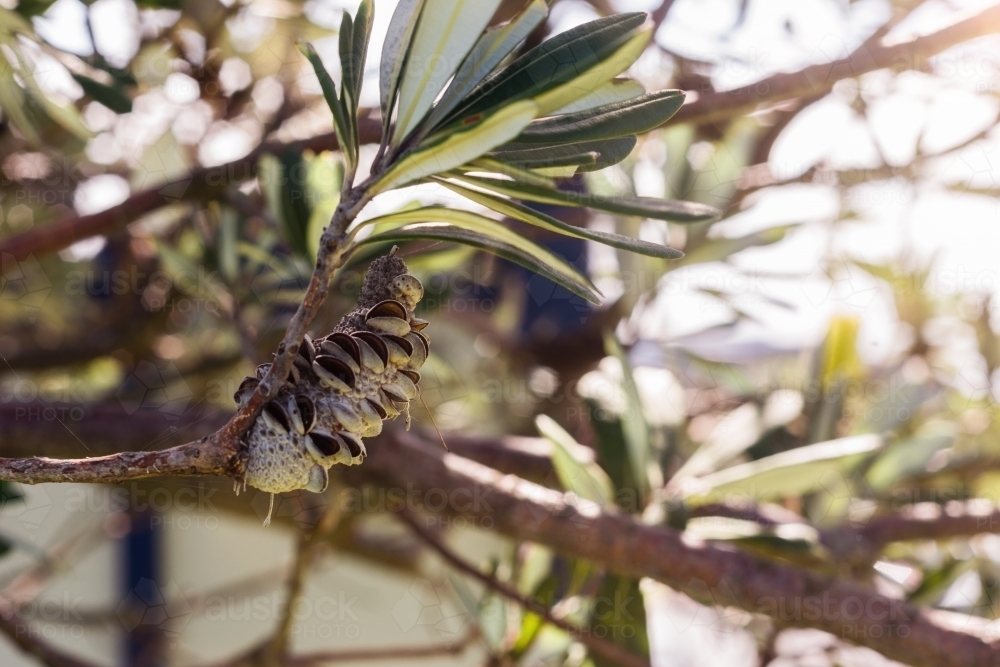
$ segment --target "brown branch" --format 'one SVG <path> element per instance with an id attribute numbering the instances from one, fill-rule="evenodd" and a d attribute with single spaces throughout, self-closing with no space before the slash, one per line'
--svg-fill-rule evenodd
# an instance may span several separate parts
<path id="1" fill-rule="evenodd" d="M 459 640 L 419 646 L 378 649 L 319 652 L 290 657 L 285 659 L 282 664 L 286 667 L 307 667 L 334 662 L 405 660 L 459 655 L 465 652 L 478 635 L 474 628 Z"/>
<path id="2" fill-rule="evenodd" d="M 546 606 L 520 593 L 514 588 L 482 572 L 477 568 L 468 563 L 449 548 L 435 535 L 420 525 L 416 518 L 406 510 L 397 515 L 425 542 L 430 546 L 446 561 L 455 568 L 478 580 L 486 586 L 542 618 L 548 623 L 563 630 L 595 652 L 623 667 L 648 667 L 648 661 L 611 642 L 588 633 L 585 629 L 554 616 Z"/>
<path id="3" fill-rule="evenodd" d="M 598 506 L 493 470 L 453 454 L 446 454 L 406 434 L 399 435 L 397 448 L 373 448 L 366 463 L 355 472 L 378 483 L 396 488 L 436 491 L 434 495 L 452 499 L 441 511 L 466 517 L 512 538 L 541 543 L 572 557 L 588 559 L 618 574 L 633 577 L 650 577 L 698 597 L 698 590 L 710 592 L 709 603 L 734 605 L 751 612 L 767 615 L 782 625 L 816 628 L 875 650 L 889 658 L 917 667 L 1000 665 L 1000 651 L 993 641 L 938 624 L 926 611 L 876 593 L 860 585 L 823 576 L 794 567 L 770 563 L 721 546 L 693 542 L 671 529 L 643 524 L 630 517 L 603 511 Z"/>
<path id="4" fill-rule="evenodd" d="M 892 542 L 923 540 L 939 540 L 957 537 L 966 537 L 978 534 L 1000 532 L 1000 507 L 985 498 L 963 502 L 955 501 L 942 505 L 928 502 L 911 505 L 896 513 L 874 516 L 855 530 L 865 539 L 877 547 L 883 547 Z"/>
<path id="5" fill-rule="evenodd" d="M 222 196 L 226 188 L 256 176 L 256 163 L 263 154 L 278 154 L 290 150 L 310 150 L 316 152 L 338 149 L 335 133 L 328 133 L 305 140 L 287 143 L 271 142 L 263 144 L 242 158 L 215 167 L 195 169 L 183 177 L 171 180 L 157 187 L 136 192 L 120 204 L 100 212 L 88 215 L 72 215 L 49 224 L 38 226 L 0 241 L 0 253 L 12 255 L 16 259 L 54 252 L 83 239 L 121 229 L 144 215 L 163 207 L 183 201 L 195 201 Z M 359 120 L 360 142 L 365 143 L 378 142 L 381 134 L 381 119 L 363 115 Z"/>
<path id="6" fill-rule="evenodd" d="M 748 85 L 728 91 L 706 93 L 686 104 L 666 124 L 691 123 L 699 125 L 715 123 L 753 110 L 759 105 L 799 97 L 811 97 L 831 89 L 836 82 L 880 69 L 889 68 L 896 70 L 922 69 L 932 57 L 958 44 L 1000 31 L 1000 6 L 992 6 L 977 14 L 931 34 L 887 46 L 872 39 L 845 58 L 804 68 L 798 72 L 777 74 Z"/>
<path id="7" fill-rule="evenodd" d="M 19 624 L 16 610 L 6 600 L 0 600 L 0 631 L 25 653 L 32 656 L 48 667 L 96 667 L 90 663 L 85 662 L 68 655 L 49 645 L 44 641 L 38 632 L 32 631 L 27 621 Z"/>

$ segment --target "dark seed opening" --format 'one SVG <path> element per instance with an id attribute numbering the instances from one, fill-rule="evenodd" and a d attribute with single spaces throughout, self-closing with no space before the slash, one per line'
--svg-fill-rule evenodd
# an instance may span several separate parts
<path id="1" fill-rule="evenodd" d="M 298 350 L 298 356 L 311 364 L 315 356 L 315 348 L 310 338 L 307 335 L 303 340 Z"/>
<path id="2" fill-rule="evenodd" d="M 379 303 L 372 307 L 366 315 L 366 320 L 375 317 L 395 317 L 403 320 L 407 320 L 407 314 L 403 305 L 394 300 L 387 300 Z"/>
<path id="3" fill-rule="evenodd" d="M 400 369 L 399 372 L 404 375 L 408 377 L 414 384 L 414 385 L 418 385 L 421 377 L 419 373 L 414 371 L 404 369 Z"/>
<path id="4" fill-rule="evenodd" d="M 429 348 L 430 342 L 426 335 L 421 333 L 418 331 L 413 331 L 413 332 L 423 344 L 425 352 L 429 354 Z"/>
<path id="5" fill-rule="evenodd" d="M 286 432 L 290 432 L 292 428 L 291 420 L 284 406 L 279 403 L 272 401 L 267 404 L 264 409 L 270 417 L 282 425 Z"/>
<path id="6" fill-rule="evenodd" d="M 309 433 L 315 425 L 316 417 L 316 409 L 315 405 L 311 399 L 305 396 L 296 396 L 296 404 L 301 417 L 305 432 Z"/>
<path id="7" fill-rule="evenodd" d="M 369 332 L 357 332 L 353 335 L 358 339 L 368 344 L 376 353 L 384 364 L 388 364 L 388 349 L 381 337 L 376 334 Z"/>
<path id="8" fill-rule="evenodd" d="M 315 445 L 324 456 L 332 456 L 338 453 L 341 448 L 341 439 L 326 433 L 320 432 L 314 432 L 309 435 Z"/>
<path id="9" fill-rule="evenodd" d="M 361 359 L 360 350 L 356 341 L 349 335 L 342 333 L 334 333 L 327 337 L 327 340 L 338 345 L 354 359 L 360 365 Z"/>
<path id="10" fill-rule="evenodd" d="M 334 357 L 330 356 L 321 355 L 316 358 L 315 363 L 325 370 L 339 379 L 352 388 L 356 380 L 354 372 L 345 364 Z"/>
<path id="11" fill-rule="evenodd" d="M 398 336 L 385 334 L 383 335 L 384 339 L 392 342 L 399 346 L 404 351 L 407 356 L 411 356 L 413 352 L 412 344 L 404 338 Z"/>
<path id="12" fill-rule="evenodd" d="M 342 437 L 342 441 L 346 444 L 352 458 L 358 457 L 361 453 L 361 449 L 359 445 L 353 438 L 349 437 Z"/>
<path id="13" fill-rule="evenodd" d="M 381 419 L 385 420 L 387 417 L 387 413 L 383 406 L 377 402 L 369 398 L 365 399 L 374 409 L 380 417 Z"/>

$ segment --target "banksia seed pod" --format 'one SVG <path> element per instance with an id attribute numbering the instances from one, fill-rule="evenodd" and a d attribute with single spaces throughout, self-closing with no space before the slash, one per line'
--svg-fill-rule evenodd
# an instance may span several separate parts
<path id="1" fill-rule="evenodd" d="M 267 404 L 245 438 L 247 450 L 246 483 L 258 489 L 273 493 L 302 489 L 321 493 L 328 484 L 328 469 L 334 464 L 354 465 L 362 462 L 367 453 L 362 438 L 380 434 L 383 421 L 403 414 L 409 428 L 409 403 L 419 395 L 420 370 L 429 352 L 429 338 L 422 332 L 428 322 L 415 317 L 414 310 L 423 295 L 423 287 L 394 252 L 373 262 L 363 284 L 357 308 L 345 316 L 331 334 L 314 341 L 306 338 L 298 351 L 291 372 L 275 398 Z M 255 377 L 246 377 L 234 397 L 242 408 L 271 365 L 258 366 Z"/>

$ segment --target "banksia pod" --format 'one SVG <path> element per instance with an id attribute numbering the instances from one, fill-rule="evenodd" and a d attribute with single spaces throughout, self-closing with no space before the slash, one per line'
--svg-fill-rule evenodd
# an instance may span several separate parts
<path id="1" fill-rule="evenodd" d="M 266 405 L 246 436 L 247 460 L 245 483 L 271 494 L 299 489 L 322 492 L 328 484 L 328 470 L 333 464 L 357 465 L 367 456 L 363 438 L 379 435 L 384 420 L 403 415 L 409 428 L 409 403 L 418 396 L 421 368 L 429 353 L 429 340 L 423 330 L 428 324 L 413 313 L 424 292 L 421 284 L 394 252 L 373 262 L 363 284 L 357 307 L 345 316 L 330 334 L 317 340 L 303 339 L 290 373 L 276 397 Z M 257 368 L 256 377 L 245 378 L 234 398 L 242 408 L 270 367 L 268 363 Z"/>

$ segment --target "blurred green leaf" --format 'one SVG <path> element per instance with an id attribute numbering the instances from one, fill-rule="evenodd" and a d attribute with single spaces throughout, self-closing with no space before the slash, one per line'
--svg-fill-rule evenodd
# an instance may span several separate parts
<path id="1" fill-rule="evenodd" d="M 704 204 L 642 197 L 626 194 L 608 196 L 544 188 L 539 186 L 520 182 L 515 182 L 480 176 L 460 175 L 455 177 L 466 183 L 510 197 L 540 203 L 578 207 L 588 207 L 619 214 L 683 223 L 702 222 L 718 218 L 719 210 Z"/>
<path id="2" fill-rule="evenodd" d="M 649 428 L 643 412 L 641 399 L 627 355 L 613 334 L 605 332 L 604 339 L 605 354 L 617 358 L 622 367 L 622 386 L 628 406 L 621 417 L 622 430 L 628 452 L 632 475 L 635 481 L 640 498 L 645 498 L 649 491 L 649 480 L 647 468 L 651 457 Z"/>
<path id="3" fill-rule="evenodd" d="M 581 498 L 591 501 L 603 507 L 610 507 L 614 502 L 614 488 L 606 473 L 595 463 L 578 460 L 573 452 L 581 446 L 557 423 L 546 415 L 537 415 L 535 422 L 539 432 L 553 444 L 552 462 L 563 488 L 574 493 Z"/>
<path id="4" fill-rule="evenodd" d="M 649 256 L 672 259 L 681 256 L 680 252 L 672 248 L 612 233 L 598 231 L 574 226 L 530 208 L 513 200 L 500 198 L 489 194 L 469 189 L 449 181 L 440 180 L 441 184 L 455 192 L 504 216 L 560 234 L 589 240 L 613 247 Z"/>
<path id="5" fill-rule="evenodd" d="M 915 474 L 925 472 L 928 463 L 937 452 L 951 446 L 957 434 L 957 425 L 950 422 L 935 421 L 922 427 L 914 436 L 901 439 L 887 446 L 885 450 L 874 462 L 867 472 L 866 478 L 871 487 L 877 491 L 883 491 Z"/>
<path id="6" fill-rule="evenodd" d="M 774 244 L 783 239 L 792 226 L 781 226 L 735 238 L 720 238 L 707 241 L 688 251 L 680 264 L 687 265 L 719 261 L 723 261 L 742 250 Z"/>
<path id="7" fill-rule="evenodd" d="M 757 442 L 763 432 L 759 408 L 753 402 L 747 402 L 727 414 L 715 427 L 698 449 L 694 452 L 674 475 L 674 479 L 682 479 L 686 477 L 698 477 L 716 471 L 724 464 L 743 453 Z"/>
<path id="8" fill-rule="evenodd" d="M 341 99 L 338 95 L 336 86 L 315 49 L 310 43 L 299 39 L 297 46 L 302 54 L 307 58 L 313 67 L 318 78 L 327 104 L 333 115 L 335 132 L 342 152 L 352 158 L 356 153 L 356 148 L 353 143 L 353 134 L 350 129 L 349 122 L 349 115 L 344 107 Z"/>
<path id="9" fill-rule="evenodd" d="M 132 112 L 132 101 L 124 91 L 116 86 L 110 86 L 78 73 L 71 73 L 73 77 L 81 86 L 86 94 L 106 107 L 119 114 L 125 114 Z"/>
<path id="10" fill-rule="evenodd" d="M 874 435 L 862 435 L 809 445 L 729 468 L 699 478 L 694 482 L 689 482 L 685 490 L 685 503 L 696 504 L 722 501 L 730 494 L 743 498 L 760 499 L 772 499 L 787 495 L 799 495 L 807 493 L 821 486 L 828 475 L 844 476 L 882 447 L 882 439 Z"/>

